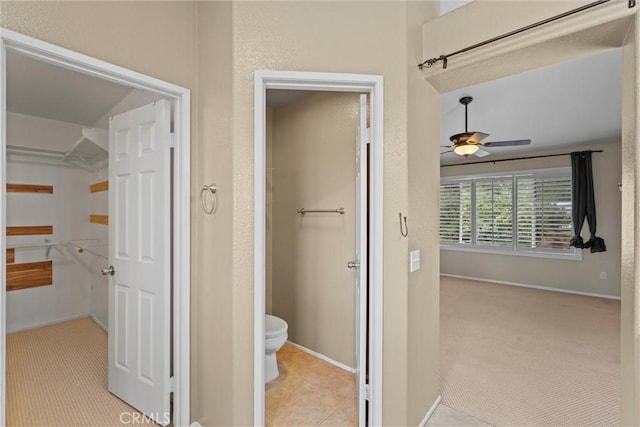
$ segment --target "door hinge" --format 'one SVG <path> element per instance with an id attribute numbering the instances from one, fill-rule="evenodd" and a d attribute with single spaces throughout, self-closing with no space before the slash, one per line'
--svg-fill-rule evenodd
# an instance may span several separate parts
<path id="1" fill-rule="evenodd" d="M 176 144 L 176 140 L 177 138 L 175 133 L 171 133 L 170 136 L 170 142 L 169 144 L 170 148 L 175 148 Z"/>
<path id="2" fill-rule="evenodd" d="M 631 8 L 632 8 L 636 6 L 636 0 L 629 0 L 628 3 L 628 7 Z"/>
<path id="3" fill-rule="evenodd" d="M 175 392 L 175 376 L 174 378 L 173 376 L 169 378 L 169 392 L 171 393 Z"/>
<path id="4" fill-rule="evenodd" d="M 370 384 L 366 384 L 364 388 L 364 396 L 366 401 L 370 400 L 371 396 Z"/>

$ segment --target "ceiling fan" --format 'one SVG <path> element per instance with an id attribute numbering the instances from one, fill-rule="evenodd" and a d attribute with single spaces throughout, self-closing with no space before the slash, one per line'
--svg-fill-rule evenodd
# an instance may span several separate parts
<path id="1" fill-rule="evenodd" d="M 479 142 L 489 136 L 489 134 L 480 132 L 469 132 L 467 127 L 468 123 L 468 106 L 474 99 L 469 96 L 461 97 L 459 101 L 465 108 L 465 132 L 452 135 L 450 138 L 451 146 L 440 146 L 443 148 L 450 148 L 450 150 L 442 152 L 441 155 L 446 153 L 453 152 L 466 158 L 472 154 L 478 157 L 483 157 L 489 155 L 489 152 L 479 147 L 499 147 L 527 145 L 531 143 L 531 139 L 486 142 Z"/>

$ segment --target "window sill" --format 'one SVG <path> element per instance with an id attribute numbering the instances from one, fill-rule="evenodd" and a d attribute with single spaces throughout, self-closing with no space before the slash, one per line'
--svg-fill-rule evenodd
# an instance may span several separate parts
<path id="1" fill-rule="evenodd" d="M 517 251 L 494 248 L 482 247 L 471 247 L 451 245 L 440 245 L 441 250 L 465 252 L 469 252 L 485 254 L 531 257 L 538 258 L 557 259 L 561 260 L 578 261 L 582 261 L 582 251 L 578 250 L 574 250 L 574 253 L 563 254 L 539 251 Z"/>

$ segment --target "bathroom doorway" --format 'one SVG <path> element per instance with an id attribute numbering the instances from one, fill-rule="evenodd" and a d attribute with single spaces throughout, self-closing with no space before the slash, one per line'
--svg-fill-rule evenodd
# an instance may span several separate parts
<path id="1" fill-rule="evenodd" d="M 382 81 L 381 77 L 310 73 L 258 72 L 256 78 L 256 189 L 255 348 L 254 359 L 255 423 L 268 425 L 282 422 L 318 425 L 323 422 L 365 426 L 381 420 L 381 398 L 379 384 L 381 368 L 381 265 L 381 171 L 382 102 L 380 98 Z"/>

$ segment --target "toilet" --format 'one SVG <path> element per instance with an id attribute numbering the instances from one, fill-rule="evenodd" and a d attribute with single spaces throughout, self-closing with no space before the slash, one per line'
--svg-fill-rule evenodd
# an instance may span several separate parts
<path id="1" fill-rule="evenodd" d="M 272 381 L 278 377 L 279 373 L 277 364 L 276 353 L 283 345 L 286 341 L 288 337 L 287 333 L 288 325 L 283 319 L 267 314 L 265 320 L 265 383 Z"/>

